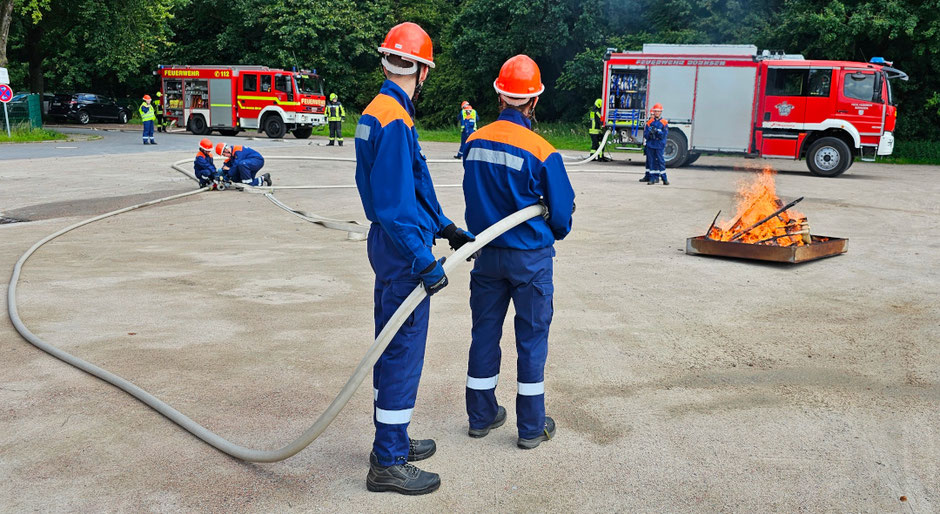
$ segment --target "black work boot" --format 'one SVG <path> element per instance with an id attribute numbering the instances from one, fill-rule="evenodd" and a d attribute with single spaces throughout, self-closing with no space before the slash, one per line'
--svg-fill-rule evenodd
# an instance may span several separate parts
<path id="1" fill-rule="evenodd" d="M 505 423 L 507 415 L 506 409 L 502 406 L 499 406 L 494 420 L 489 426 L 481 429 L 476 429 L 470 428 L 468 432 L 468 436 L 475 438 L 481 438 L 486 436 L 493 429 L 500 427 Z"/>
<path id="2" fill-rule="evenodd" d="M 435 441 L 431 439 L 421 440 L 417 440 L 409 438 L 409 452 L 407 458 L 408 463 L 422 460 L 432 457 L 436 452 L 436 445 Z M 377 456 L 373 450 L 370 454 L 370 464 L 374 466 L 379 466 Z"/>
<path id="3" fill-rule="evenodd" d="M 342 147 L 343 145 L 343 141 L 341 140 L 339 141 L 338 142 L 338 146 Z"/>
<path id="4" fill-rule="evenodd" d="M 272 185 L 272 181 L 269 173 L 266 173 L 262 175 L 262 183 L 265 185 L 270 186 Z"/>
<path id="5" fill-rule="evenodd" d="M 334 141 L 331 140 L 326 146 L 334 146 Z"/>
<path id="6" fill-rule="evenodd" d="M 554 420 L 550 417 L 546 415 L 545 420 L 545 427 L 542 434 L 530 439 L 518 438 L 517 445 L 519 448 L 526 449 L 532 449 L 537 447 L 542 441 L 546 441 L 550 439 L 555 435 L 556 427 Z"/>
<path id="7" fill-rule="evenodd" d="M 670 185 L 670 184 L 667 178 L 664 176 L 662 180 L 662 184 L 666 186 Z"/>
<path id="8" fill-rule="evenodd" d="M 418 461 L 426 459 L 434 455 L 436 451 L 436 443 L 433 439 L 418 440 L 409 438 L 409 451 L 407 459 L 410 462 Z"/>
<path id="9" fill-rule="evenodd" d="M 407 495 L 419 495 L 431 493 L 440 487 L 440 478 L 438 474 L 424 471 L 409 463 L 400 464 L 386 467 L 379 465 L 373 461 L 370 465 L 370 469 L 367 476 L 367 490 L 374 492 L 384 492 L 389 491 Z"/>
<path id="10" fill-rule="evenodd" d="M 646 172 L 644 176 L 645 177 L 640 178 L 639 181 L 640 182 L 650 182 L 650 173 L 648 172 Z"/>

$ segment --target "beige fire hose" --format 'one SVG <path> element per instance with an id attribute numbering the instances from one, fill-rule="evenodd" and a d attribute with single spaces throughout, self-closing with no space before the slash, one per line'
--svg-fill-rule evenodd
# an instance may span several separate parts
<path id="1" fill-rule="evenodd" d="M 100 215 L 74 224 L 43 238 L 26 251 L 15 264 L 8 288 L 8 313 L 15 329 L 31 344 L 57 358 L 105 381 L 125 391 L 213 447 L 231 456 L 242 460 L 256 462 L 276 462 L 292 456 L 313 442 L 331 423 L 347 403 L 406 319 L 428 293 L 420 283 L 398 308 L 368 350 L 352 375 L 329 406 L 305 432 L 288 444 L 276 450 L 257 450 L 235 444 L 214 433 L 128 380 L 66 352 L 46 342 L 31 332 L 23 323 L 18 314 L 16 299 L 16 289 L 23 264 L 43 245 L 68 232 L 91 223 L 132 210 L 197 194 L 209 188 L 202 188 L 196 190 L 142 203 Z M 475 252 L 503 233 L 533 217 L 544 214 L 544 206 L 534 205 L 525 208 L 501 220 L 476 236 L 476 240 L 463 246 L 449 257 L 443 265 L 445 273 L 450 272 Z"/>

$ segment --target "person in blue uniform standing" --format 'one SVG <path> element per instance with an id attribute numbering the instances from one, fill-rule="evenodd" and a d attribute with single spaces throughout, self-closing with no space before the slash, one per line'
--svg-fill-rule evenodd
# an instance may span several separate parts
<path id="1" fill-rule="evenodd" d="M 199 182 L 199 187 L 204 187 L 208 186 L 218 179 L 218 171 L 215 166 L 211 153 L 213 149 L 212 142 L 207 138 L 203 138 L 200 142 L 198 151 L 194 160 L 194 173 Z"/>
<path id="2" fill-rule="evenodd" d="M 434 63 L 431 39 L 420 26 L 407 21 L 392 28 L 378 49 L 386 78 L 379 93 L 363 111 L 355 132 L 356 182 L 366 216 L 372 222 L 368 237 L 368 256 L 375 274 L 374 297 L 375 332 L 377 336 L 407 296 L 421 283 L 430 297 L 449 283 L 442 266 L 444 259 L 436 260 L 431 250 L 435 238 L 446 238 L 454 249 L 474 240 L 473 235 L 459 228 L 445 216 L 437 199 L 414 124 L 414 100 Z M 419 469 L 410 463 L 431 457 L 436 451 L 435 441 L 411 439 L 408 433 L 423 364 L 429 317 L 430 300 L 426 296 L 399 330 L 374 366 L 373 373 L 375 434 L 366 484 L 369 491 L 389 491 L 412 495 L 431 493 L 440 486 L 440 475 Z"/>
<path id="3" fill-rule="evenodd" d="M 465 172 L 463 181 L 468 229 L 477 233 L 518 210 L 539 203 L 546 207 L 545 215 L 528 220 L 498 237 L 482 249 L 471 272 L 470 297 L 472 328 L 466 391 L 466 404 L 469 420 L 469 436 L 480 438 L 506 422 L 506 408 L 498 405 L 495 394 L 500 368 L 502 328 L 510 300 L 514 304 L 517 363 L 516 421 L 518 432 L 517 446 L 529 450 L 554 436 L 557 423 L 545 413 L 544 369 L 547 357 L 549 328 L 553 314 L 553 261 L 555 241 L 563 239 L 571 230 L 575 196 L 560 155 L 553 146 L 531 130 L 531 116 L 543 89 L 537 64 L 526 55 L 517 55 L 504 63 L 494 84 L 501 110 L 498 120 L 482 128 L 468 138 L 464 166 Z"/>
<path id="4" fill-rule="evenodd" d="M 658 183 L 661 177 L 663 185 L 670 185 L 665 170 L 664 150 L 668 134 L 668 123 L 662 116 L 663 106 L 657 102 L 651 109 L 651 115 L 647 121 L 644 133 L 646 160 L 646 175 L 640 180 L 647 182 L 647 186 Z"/>
<path id="5" fill-rule="evenodd" d="M 221 170 L 222 176 L 229 181 L 245 184 L 256 187 L 263 185 L 272 186 L 272 181 L 269 173 L 265 173 L 259 177 L 257 175 L 264 165 L 264 160 L 260 153 L 246 146 L 237 145 L 231 146 L 220 142 L 216 146 L 216 153 L 226 158 Z"/>
<path id="6" fill-rule="evenodd" d="M 468 101 L 464 101 L 461 105 L 461 108 L 459 116 L 459 125 L 461 128 L 461 144 L 458 153 L 453 157 L 456 159 L 462 158 L 467 138 L 474 132 L 476 131 L 477 119 L 477 114 Z"/>

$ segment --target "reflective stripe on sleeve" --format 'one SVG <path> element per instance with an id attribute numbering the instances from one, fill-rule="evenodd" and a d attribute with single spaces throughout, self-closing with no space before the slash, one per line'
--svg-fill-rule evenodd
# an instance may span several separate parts
<path id="1" fill-rule="evenodd" d="M 386 410 L 376 407 L 375 410 L 376 421 L 380 423 L 393 425 L 398 424 L 405 424 L 410 422 L 412 414 L 413 408 L 398 410 Z"/>
<path id="2" fill-rule="evenodd" d="M 356 129 L 355 136 L 356 139 L 368 140 L 371 132 L 371 128 L 367 125 L 363 124 L 359 124 Z"/>
<path id="3" fill-rule="evenodd" d="M 468 375 L 467 380 L 467 388 L 475 390 L 488 390 L 493 389 L 497 386 L 499 374 L 486 378 L 475 378 Z"/>
<path id="4" fill-rule="evenodd" d="M 524 396 L 533 396 L 540 395 L 544 394 L 544 382 L 532 383 L 526 383 L 518 382 L 518 394 Z"/>
<path id="5" fill-rule="evenodd" d="M 521 169 L 524 163 L 524 158 L 502 151 L 480 148 L 472 148 L 467 155 L 466 161 L 477 161 L 506 166 L 517 171 Z"/>
<path id="6" fill-rule="evenodd" d="M 374 401 L 377 401 L 379 392 L 377 388 L 374 388 Z"/>

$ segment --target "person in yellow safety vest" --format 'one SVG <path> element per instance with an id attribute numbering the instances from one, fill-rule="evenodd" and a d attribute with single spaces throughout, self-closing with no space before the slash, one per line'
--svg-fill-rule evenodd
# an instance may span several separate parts
<path id="1" fill-rule="evenodd" d="M 604 127 L 604 120 L 601 114 L 602 99 L 598 98 L 594 104 L 594 108 L 589 112 L 588 116 L 590 124 L 589 133 L 592 145 L 591 150 L 592 155 L 598 149 L 603 131 Z M 595 160 L 602 161 L 611 161 L 609 157 L 605 156 L 603 150 Z"/>
<path id="2" fill-rule="evenodd" d="M 162 98 L 162 92 L 158 91 L 156 94 L 156 98 L 153 103 L 155 109 L 156 121 L 156 125 L 157 131 L 161 132 L 165 132 L 164 117 L 164 108 Z"/>
<path id="3" fill-rule="evenodd" d="M 477 112 L 472 107 L 468 101 L 462 102 L 459 118 L 459 125 L 461 128 L 461 144 L 457 154 L 453 157 L 460 160 L 463 156 L 467 138 L 474 132 L 476 131 L 477 119 Z"/>
<path id="4" fill-rule="evenodd" d="M 143 95 L 143 102 L 139 108 L 139 113 L 141 120 L 143 123 L 143 144 L 157 144 L 154 139 L 154 122 L 156 118 L 154 108 L 151 104 L 151 99 L 150 95 Z"/>
<path id="5" fill-rule="evenodd" d="M 329 124 L 329 128 L 330 140 L 327 146 L 334 146 L 334 142 L 337 141 L 339 146 L 343 146 L 342 123 L 345 119 L 346 114 L 343 106 L 338 100 L 338 95 L 335 93 L 330 93 L 329 102 L 326 107 L 327 120 Z"/>

